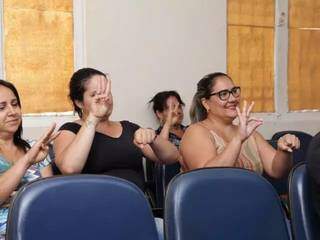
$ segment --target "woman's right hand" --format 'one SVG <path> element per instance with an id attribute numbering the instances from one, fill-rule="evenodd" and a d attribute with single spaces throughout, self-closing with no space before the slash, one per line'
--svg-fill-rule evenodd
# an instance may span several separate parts
<path id="1" fill-rule="evenodd" d="M 252 108 L 253 110 L 254 102 L 251 103 L 249 107 L 248 108 L 247 101 L 244 101 L 244 103 L 242 113 L 239 108 L 240 107 L 236 107 L 237 115 L 238 113 L 239 122 L 238 135 L 241 141 L 242 142 L 243 142 L 254 132 L 256 128 L 263 124 L 263 121 L 264 120 L 251 117 L 250 116 Z"/>
<path id="2" fill-rule="evenodd" d="M 93 120 L 97 122 L 98 122 L 103 118 L 104 118 L 109 111 L 111 106 L 111 81 L 108 75 L 106 79 L 103 75 L 99 75 L 97 81 L 97 90 L 95 96 L 94 96 L 90 106 L 88 118 L 92 121 Z"/>
<path id="3" fill-rule="evenodd" d="M 164 124 L 169 124 L 170 127 L 174 126 L 178 121 L 179 119 L 178 108 L 179 110 L 179 104 L 175 104 L 172 100 L 172 99 L 169 98 L 168 101 L 168 113 L 165 120 Z"/>
<path id="4" fill-rule="evenodd" d="M 49 147 L 49 143 L 51 142 L 58 136 L 60 132 L 58 132 L 54 133 L 54 132 L 56 125 L 54 122 L 49 128 L 37 141 L 28 151 L 24 156 L 23 158 L 31 165 L 40 162 L 45 159 L 48 153 Z"/>

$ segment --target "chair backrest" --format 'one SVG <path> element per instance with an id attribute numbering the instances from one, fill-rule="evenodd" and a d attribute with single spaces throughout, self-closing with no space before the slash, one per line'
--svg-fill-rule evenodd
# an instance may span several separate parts
<path id="1" fill-rule="evenodd" d="M 320 239 L 320 223 L 315 210 L 311 197 L 311 180 L 307 173 L 305 164 L 300 164 L 293 169 L 290 175 L 289 180 L 289 202 L 291 215 L 292 229 L 293 235 L 295 239 L 300 240 L 315 240 Z"/>
<path id="2" fill-rule="evenodd" d="M 165 205 L 165 232 L 167 240 L 203 240 L 222 239 L 227 240 L 231 239 L 246 240 L 272 240 L 276 239 L 289 240 L 289 231 L 287 227 L 282 207 L 278 196 L 271 185 L 263 178 L 253 172 L 241 169 L 229 168 L 207 168 L 184 173 L 177 176 L 172 180 L 168 187 Z"/>
<path id="3" fill-rule="evenodd" d="M 148 240 L 158 239 L 155 223 L 149 205 L 142 192 L 133 184 L 122 179 L 109 176 L 93 175 L 78 175 L 74 176 L 62 176 L 44 179 L 34 182 L 23 187 L 17 194 L 12 203 L 9 213 L 7 228 L 7 240 L 44 240 L 55 240 L 74 239 L 78 240 L 91 239 L 108 239 L 119 240 L 125 239 Z"/>
<path id="4" fill-rule="evenodd" d="M 180 163 L 173 163 L 175 164 L 165 165 L 161 164 L 156 164 L 154 168 L 155 181 L 156 197 L 157 207 L 159 208 L 163 208 L 164 204 L 164 200 L 166 193 L 167 187 L 172 178 L 173 178 L 178 174 L 180 173 L 180 169 L 181 167 Z"/>
<path id="5" fill-rule="evenodd" d="M 310 134 L 300 131 L 293 131 L 290 130 L 286 131 L 281 131 L 276 133 L 272 136 L 271 140 L 276 141 L 281 137 L 285 135 L 286 134 L 292 134 L 298 137 L 300 141 L 300 149 L 297 150 L 293 152 L 293 158 L 294 164 L 296 164 L 300 162 L 305 160 L 305 155 L 306 155 L 309 144 L 312 139 L 312 137 Z"/>

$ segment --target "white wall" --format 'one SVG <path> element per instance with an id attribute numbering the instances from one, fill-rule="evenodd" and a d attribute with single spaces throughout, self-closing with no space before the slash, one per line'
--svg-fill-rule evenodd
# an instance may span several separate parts
<path id="1" fill-rule="evenodd" d="M 226 1 L 198 0 L 163 0 L 159 1 L 141 0 L 137 1 L 129 0 L 91 0 L 86 2 L 87 12 L 86 30 L 87 42 L 87 65 L 111 73 L 112 79 L 112 89 L 115 105 L 112 118 L 117 120 L 126 119 L 136 122 L 144 126 L 156 126 L 151 110 L 146 103 L 156 92 L 173 89 L 178 91 L 189 107 L 197 82 L 205 74 L 214 71 L 226 71 Z M 186 113 L 185 123 L 189 123 L 189 118 Z"/>
<path id="2" fill-rule="evenodd" d="M 226 71 L 226 0 L 120 0 L 75 0 L 78 19 L 76 29 L 84 32 L 75 34 L 77 50 L 84 59 L 76 61 L 112 74 L 112 89 L 115 104 L 112 119 L 117 120 L 127 119 L 146 127 L 156 127 L 157 125 L 147 101 L 158 91 L 174 89 L 178 91 L 186 103 L 185 116 L 185 123 L 189 123 L 188 109 L 199 79 L 207 73 L 217 71 Z M 314 134 L 320 130 L 318 122 L 320 118 L 320 113 L 276 113 L 274 114 L 258 114 L 265 120 L 265 124 L 259 129 L 266 138 L 270 138 L 275 131 L 290 129 L 302 130 Z M 74 116 L 60 117 L 24 117 L 25 136 L 34 138 L 39 136 L 44 127 L 49 125 L 53 121 L 57 121 L 59 125 L 66 121 L 74 120 Z"/>

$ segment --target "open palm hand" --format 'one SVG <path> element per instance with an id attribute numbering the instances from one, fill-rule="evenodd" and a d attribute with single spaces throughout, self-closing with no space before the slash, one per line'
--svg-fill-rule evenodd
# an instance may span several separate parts
<path id="1" fill-rule="evenodd" d="M 239 107 L 236 108 L 239 120 L 239 128 L 238 133 L 242 142 L 246 140 L 255 130 L 258 127 L 263 123 L 262 119 L 258 119 L 256 118 L 250 117 L 251 111 L 254 105 L 254 102 L 251 103 L 249 107 L 248 106 L 246 101 L 244 101 L 244 104 L 242 112 L 240 111 Z"/>

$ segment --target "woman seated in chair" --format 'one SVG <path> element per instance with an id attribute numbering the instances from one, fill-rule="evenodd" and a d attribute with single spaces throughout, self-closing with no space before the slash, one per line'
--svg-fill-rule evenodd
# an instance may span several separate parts
<path id="1" fill-rule="evenodd" d="M 79 114 L 80 119 L 74 122 L 70 122 L 65 124 L 60 128 L 61 132 L 54 144 L 54 148 L 56 156 L 55 162 L 63 174 L 89 173 L 98 174 L 105 174 L 123 178 L 134 183 L 143 190 L 145 189 L 142 161 L 143 156 L 153 161 L 164 163 L 173 163 L 178 161 L 179 153 L 175 146 L 161 136 L 157 136 L 154 130 L 141 128 L 138 125 L 128 121 L 112 121 L 110 118 L 113 108 L 113 99 L 111 91 L 111 81 L 105 74 L 97 70 L 89 68 L 85 68 L 79 70 L 73 74 L 69 85 L 70 89 L 70 97 L 73 103 L 75 110 Z"/>
<path id="2" fill-rule="evenodd" d="M 180 96 L 176 91 L 163 91 L 158 93 L 148 102 L 153 104 L 152 108 L 160 124 L 159 128 L 156 131 L 157 134 L 162 136 L 163 138 L 167 139 L 172 143 L 178 148 L 180 144 L 181 139 L 186 129 L 186 126 L 182 125 L 183 118 L 184 116 L 183 112 L 183 108 L 185 105 Z"/>
<path id="3" fill-rule="evenodd" d="M 263 124 L 262 120 L 251 117 L 251 113 L 254 103 L 252 103 L 248 106 L 245 100 L 241 112 L 239 108 L 240 100 L 240 87 L 235 86 L 231 78 L 226 74 L 217 72 L 207 75 L 199 81 L 190 112 L 191 118 L 193 124 L 189 126 L 183 137 L 180 147 L 180 151 L 182 155 L 181 164 L 184 171 L 189 171 L 195 169 L 209 167 L 236 167 L 248 169 L 256 172 L 260 174 L 264 171 L 273 178 L 281 178 L 289 172 L 292 164 L 291 154 L 293 150 L 299 148 L 300 143 L 298 138 L 293 135 L 287 134 L 278 140 L 276 151 L 255 129 Z M 233 123 L 236 118 L 238 118 L 238 124 Z"/>
<path id="4" fill-rule="evenodd" d="M 48 131 L 36 142 L 32 142 L 22 139 L 22 118 L 20 98 L 14 85 L 1 79 L 0 81 L 0 239 L 4 239 L 8 214 L 9 200 L 19 188 L 21 186 L 26 183 L 41 177 L 47 177 L 52 175 L 50 164 L 50 160 L 47 156 L 48 152 L 48 144 L 56 135 L 52 134 L 56 125 L 52 125 Z"/>

